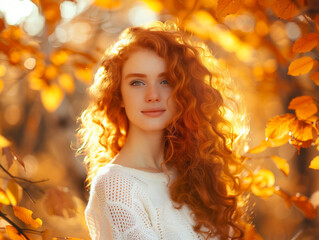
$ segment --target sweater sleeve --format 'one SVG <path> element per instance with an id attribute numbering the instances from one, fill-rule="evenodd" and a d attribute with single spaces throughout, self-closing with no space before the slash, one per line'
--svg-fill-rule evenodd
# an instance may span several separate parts
<path id="1" fill-rule="evenodd" d="M 141 196 L 143 193 L 136 185 L 136 179 L 117 173 L 106 172 L 108 173 L 96 176 L 92 183 L 90 197 L 85 213 L 88 226 L 92 240 L 107 240 L 111 239 L 118 240 L 122 239 L 135 240 L 153 240 L 158 239 L 157 233 L 153 230 L 151 222 L 141 200 Z"/>

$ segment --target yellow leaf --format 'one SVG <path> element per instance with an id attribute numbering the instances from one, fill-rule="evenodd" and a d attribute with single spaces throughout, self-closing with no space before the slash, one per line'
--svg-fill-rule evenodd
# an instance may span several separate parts
<path id="1" fill-rule="evenodd" d="M 59 84 L 67 93 L 72 94 L 74 91 L 74 83 L 73 79 L 71 75 L 66 73 L 64 73 L 60 75 L 58 79 Z"/>
<path id="2" fill-rule="evenodd" d="M 289 127 L 290 123 L 294 121 L 296 119 L 295 115 L 291 114 L 282 114 L 284 115 L 276 116 L 268 120 L 266 129 L 265 130 L 265 134 L 266 138 L 273 139 L 282 139 L 288 135 L 289 133 Z"/>
<path id="3" fill-rule="evenodd" d="M 218 23 L 217 22 L 213 17 L 211 14 L 206 11 L 202 10 L 200 10 L 195 12 L 191 15 L 191 19 L 186 19 L 185 24 L 185 26 L 188 31 L 196 33 L 196 35 L 202 38 L 202 39 L 206 39 L 210 38 L 211 34 L 214 30 L 214 26 Z"/>
<path id="4" fill-rule="evenodd" d="M 6 69 L 7 71 L 6 66 L 2 65 L 1 65 L 0 66 L 0 77 L 3 77 L 6 73 Z"/>
<path id="5" fill-rule="evenodd" d="M 7 147 L 11 145 L 10 141 L 9 141 L 1 135 L 0 136 L 0 148 Z"/>
<path id="6" fill-rule="evenodd" d="M 63 64 L 67 61 L 68 55 L 68 53 L 67 52 L 63 50 L 59 50 L 59 51 L 54 52 L 51 56 L 50 58 L 52 62 L 53 63 L 58 66 L 62 65 Z"/>
<path id="7" fill-rule="evenodd" d="M 63 93 L 57 85 L 52 85 L 45 87 L 41 92 L 41 99 L 44 106 L 49 112 L 52 112 L 56 110 L 60 104 L 63 98 Z"/>
<path id="8" fill-rule="evenodd" d="M 78 79 L 86 83 L 90 83 L 92 78 L 92 69 L 88 68 L 84 68 L 80 67 L 76 70 L 75 74 Z"/>
<path id="9" fill-rule="evenodd" d="M 121 5 L 121 1 L 119 0 L 95 0 L 94 3 L 97 6 L 108 9 L 111 9 L 119 7 Z"/>
<path id="10" fill-rule="evenodd" d="M 0 94 L 3 89 L 4 85 L 4 84 L 3 80 L 0 79 Z"/>
<path id="11" fill-rule="evenodd" d="M 309 168 L 315 169 L 319 170 L 319 156 L 315 157 L 311 162 Z"/>
<path id="12" fill-rule="evenodd" d="M 319 86 L 319 72 L 315 72 L 310 75 L 310 79 L 318 86 Z"/>
<path id="13" fill-rule="evenodd" d="M 7 195 L 10 201 L 13 206 L 16 206 L 17 204 L 20 200 L 19 186 L 15 181 L 16 180 L 11 179 L 10 180 L 7 187 L 6 192 Z"/>
<path id="14" fill-rule="evenodd" d="M 269 142 L 264 140 L 259 144 L 259 145 L 255 147 L 248 150 L 249 153 L 253 153 L 253 154 L 262 152 L 268 148 L 269 146 Z"/>
<path id="15" fill-rule="evenodd" d="M 156 12 L 159 12 L 163 10 L 163 5 L 160 1 L 156 0 L 143 0 L 149 7 L 151 9 Z"/>
<path id="16" fill-rule="evenodd" d="M 239 9 L 241 5 L 241 0 L 218 0 L 217 8 L 217 12 L 218 16 L 223 17 L 229 14 L 233 14 L 237 12 Z"/>
<path id="17" fill-rule="evenodd" d="M 292 50 L 297 53 L 307 52 L 311 50 L 318 45 L 319 38 L 319 34 L 317 33 L 310 33 L 303 36 L 294 43 Z"/>
<path id="18" fill-rule="evenodd" d="M 10 201 L 4 190 L 0 188 L 0 203 L 7 205 L 10 205 Z"/>
<path id="19" fill-rule="evenodd" d="M 46 67 L 44 73 L 45 78 L 51 80 L 56 78 L 58 74 L 58 70 L 57 67 L 54 66 L 54 65 L 50 65 Z"/>
<path id="20" fill-rule="evenodd" d="M 30 225 L 34 228 L 38 228 L 42 226 L 42 221 L 40 218 L 34 219 L 32 217 L 33 212 L 30 210 L 23 207 L 17 206 L 15 206 L 13 207 L 14 215 L 17 217 L 25 223 Z"/>
<path id="21" fill-rule="evenodd" d="M 312 127 L 312 125 L 300 120 L 294 120 L 290 125 L 291 134 L 293 137 L 294 138 L 300 141 L 304 141 L 313 140 Z"/>
<path id="22" fill-rule="evenodd" d="M 298 59 L 297 59 L 290 63 L 288 70 L 288 74 L 294 76 L 296 76 L 308 73 L 312 68 L 314 63 L 314 62 L 313 58 L 309 57 L 305 56 L 307 57 L 302 57 Z"/>
<path id="23" fill-rule="evenodd" d="M 278 169 L 282 171 L 287 177 L 289 173 L 289 165 L 286 160 L 277 156 L 271 156 L 272 159 L 275 163 Z"/>
<path id="24" fill-rule="evenodd" d="M 275 191 L 274 187 L 275 179 L 274 174 L 270 171 L 266 169 L 261 169 L 257 174 L 253 176 L 253 181 L 251 187 L 252 192 L 257 196 L 263 197 L 267 197 L 271 196 L 274 192 Z"/>
<path id="25" fill-rule="evenodd" d="M 318 110 L 316 105 L 314 103 L 314 99 L 310 96 L 302 96 L 292 99 L 288 107 L 288 109 L 294 109 L 299 120 L 304 120 L 310 117 L 316 113 L 317 113 Z"/>
<path id="26" fill-rule="evenodd" d="M 8 225 L 5 227 L 6 233 L 10 239 L 15 240 L 26 240 L 26 238 L 21 234 L 20 234 L 16 228 L 10 225 Z"/>

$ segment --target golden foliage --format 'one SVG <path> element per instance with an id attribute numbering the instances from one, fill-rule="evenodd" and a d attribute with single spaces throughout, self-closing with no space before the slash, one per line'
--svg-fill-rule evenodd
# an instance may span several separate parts
<path id="1" fill-rule="evenodd" d="M 292 50 L 297 53 L 301 53 L 310 51 L 311 50 L 318 45 L 319 39 L 319 34 L 317 33 L 310 33 L 308 34 L 307 34 L 298 39 L 294 44 Z"/>
<path id="2" fill-rule="evenodd" d="M 296 193 L 298 194 L 293 195 L 295 196 L 292 196 L 291 200 L 297 208 L 301 210 L 306 217 L 310 219 L 315 218 L 317 214 L 316 215 L 316 211 L 313 205 L 306 196 Z"/>
<path id="3" fill-rule="evenodd" d="M 42 220 L 39 218 L 33 219 L 32 216 L 33 212 L 30 210 L 23 207 L 17 206 L 13 206 L 14 215 L 24 222 L 24 223 L 29 225 L 33 227 L 34 228 L 38 228 L 42 226 Z"/>
<path id="4" fill-rule="evenodd" d="M 281 139 L 288 135 L 290 130 L 289 125 L 297 118 L 292 114 L 282 114 L 284 115 L 276 116 L 268 120 L 266 129 L 265 130 L 265 134 L 266 138 L 273 139 Z"/>
<path id="5" fill-rule="evenodd" d="M 52 112 L 56 110 L 60 104 L 62 100 L 64 95 L 60 88 L 57 85 L 53 84 L 44 88 L 41 92 L 41 99 L 44 106 L 49 112 Z"/>
<path id="6" fill-rule="evenodd" d="M 319 72 L 314 72 L 310 75 L 310 79 L 318 86 L 319 86 Z"/>
<path id="7" fill-rule="evenodd" d="M 296 111 L 296 116 L 297 114 L 298 119 L 303 120 L 307 119 L 317 113 L 318 109 L 316 105 L 314 103 L 314 99 L 310 96 L 300 96 L 291 100 L 291 101 L 289 104 L 288 109 L 292 109 Z"/>
<path id="8" fill-rule="evenodd" d="M 272 195 L 273 194 L 275 189 L 274 188 L 275 178 L 273 173 L 269 170 L 265 169 L 262 169 L 258 171 L 258 173 L 253 176 L 253 180 L 252 182 L 251 189 L 252 193 L 256 195 L 257 196 L 266 198 Z"/>
<path id="9" fill-rule="evenodd" d="M 11 204 L 10 203 L 10 201 L 6 193 L 3 189 L 0 188 L 0 203 L 7 205 Z"/>
<path id="10" fill-rule="evenodd" d="M 309 57 L 305 56 L 307 57 L 302 57 L 298 59 L 297 59 L 290 63 L 288 70 L 288 74 L 294 76 L 296 76 L 308 73 L 312 68 L 314 63 L 314 62 L 313 58 Z"/>
<path id="11" fill-rule="evenodd" d="M 276 165 L 278 169 L 282 171 L 287 177 L 289 173 L 289 165 L 286 159 L 281 158 L 277 156 L 271 156 L 272 159 Z"/>
<path id="12" fill-rule="evenodd" d="M 117 8 L 122 5 L 120 0 L 94 0 L 94 4 L 97 6 L 104 8 L 110 9 Z"/>
<path id="13" fill-rule="evenodd" d="M 229 14 L 233 14 L 237 12 L 239 9 L 241 5 L 241 0 L 218 0 L 217 8 L 217 12 L 218 16 L 223 17 Z"/>
<path id="14" fill-rule="evenodd" d="M 19 232 L 16 228 L 10 225 L 8 225 L 5 227 L 6 233 L 10 239 L 15 240 L 26 240 L 26 238 L 21 234 Z"/>
<path id="15" fill-rule="evenodd" d="M 6 139 L 6 138 L 1 135 L 0 136 L 0 148 L 2 148 L 7 147 L 11 145 L 11 142 Z"/>
<path id="16" fill-rule="evenodd" d="M 14 179 L 10 179 L 6 191 L 6 195 L 7 193 L 8 198 L 13 206 L 16 206 L 20 200 L 22 196 L 21 195 L 19 190 L 19 186 Z"/>
<path id="17" fill-rule="evenodd" d="M 282 0 L 280 1 L 274 1 L 274 5 L 273 3 L 271 6 L 274 12 L 279 18 L 286 19 L 286 20 L 291 19 L 298 13 L 298 9 L 295 3 L 295 1 L 291 0 Z M 303 0 L 299 0 L 297 1 L 300 6 L 302 6 L 304 5 Z"/>
<path id="18" fill-rule="evenodd" d="M 319 170 L 319 156 L 317 156 L 313 159 L 312 160 L 309 167 L 310 168 Z"/>

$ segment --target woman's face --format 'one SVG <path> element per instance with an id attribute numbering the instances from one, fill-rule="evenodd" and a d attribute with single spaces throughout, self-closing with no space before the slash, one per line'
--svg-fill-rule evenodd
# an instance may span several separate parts
<path id="1" fill-rule="evenodd" d="M 122 104 L 125 109 L 127 116 L 129 120 L 130 128 L 138 128 L 145 131 L 160 131 L 164 129 L 175 113 L 175 107 L 172 99 L 169 98 L 172 91 L 172 88 L 167 80 L 166 65 L 165 61 L 154 52 L 146 49 L 138 49 L 130 54 L 123 66 L 122 71 L 121 88 Z"/>

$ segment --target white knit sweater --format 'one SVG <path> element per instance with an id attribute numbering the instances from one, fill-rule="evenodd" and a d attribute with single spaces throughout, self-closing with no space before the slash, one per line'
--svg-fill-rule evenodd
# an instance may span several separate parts
<path id="1" fill-rule="evenodd" d="M 193 221 L 190 210 L 185 206 L 178 210 L 174 207 L 169 195 L 168 185 L 168 176 L 164 173 L 152 173 L 130 168 L 115 164 L 109 164 L 99 170 L 92 182 L 90 196 L 88 204 L 85 211 L 86 219 L 92 240 L 104 240 L 108 239 L 121 240 L 153 240 L 157 239 L 174 240 L 185 240 L 202 239 L 202 237 L 193 230 Z"/>

